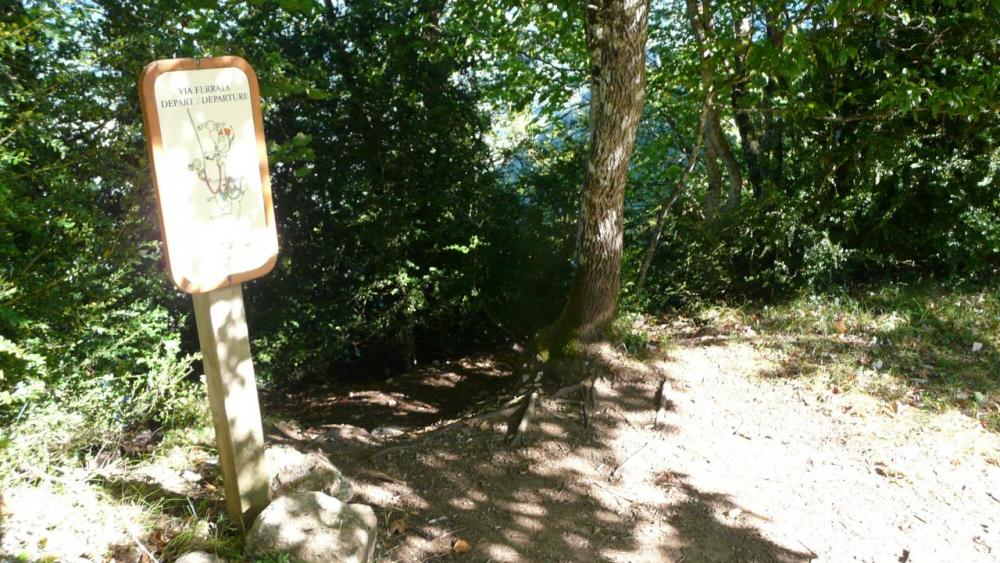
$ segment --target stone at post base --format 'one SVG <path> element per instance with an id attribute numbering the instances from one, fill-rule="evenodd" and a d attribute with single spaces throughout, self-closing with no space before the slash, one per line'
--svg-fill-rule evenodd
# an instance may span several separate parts
<path id="1" fill-rule="evenodd" d="M 280 445 L 267 447 L 265 458 L 270 478 L 270 487 L 273 498 L 295 491 L 319 491 L 336 498 L 342 502 L 349 502 L 354 495 L 354 485 L 322 454 L 314 452 L 304 454 L 289 446 Z"/>
<path id="2" fill-rule="evenodd" d="M 346 504 L 328 495 L 318 492 L 292 492 L 273 501 L 257 518 L 247 534 L 247 546 L 253 553 L 282 552 L 309 563 L 343 562 L 348 563 L 367 563 L 372 559 L 376 537 L 377 519 L 371 507 L 359 504 Z"/>
<path id="3" fill-rule="evenodd" d="M 193 552 L 190 552 L 183 555 L 176 559 L 175 563 L 223 563 L 226 561 L 220 558 L 215 555 L 200 551 Z"/>

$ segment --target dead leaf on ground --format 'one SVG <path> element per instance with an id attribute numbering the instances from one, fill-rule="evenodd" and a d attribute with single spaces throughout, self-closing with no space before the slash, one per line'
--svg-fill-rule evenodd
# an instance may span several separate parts
<path id="1" fill-rule="evenodd" d="M 897 479 L 905 477 L 905 474 L 888 466 L 885 462 L 877 461 L 874 468 L 875 473 L 886 478 Z"/>
<path id="2" fill-rule="evenodd" d="M 390 522 L 388 529 L 388 535 L 392 536 L 396 534 L 404 535 L 406 532 L 407 526 L 405 518 L 399 518 Z"/>
<path id="3" fill-rule="evenodd" d="M 452 546 L 452 550 L 457 554 L 461 554 L 469 552 L 471 550 L 471 546 L 468 541 L 458 538 L 453 542 Z"/>
<path id="4" fill-rule="evenodd" d="M 889 413 L 887 414 L 893 415 L 900 414 L 908 406 L 900 400 L 894 400 L 889 403 L 888 408 Z"/>

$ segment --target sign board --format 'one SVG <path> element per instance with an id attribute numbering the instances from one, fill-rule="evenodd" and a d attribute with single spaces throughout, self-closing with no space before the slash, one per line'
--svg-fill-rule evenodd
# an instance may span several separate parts
<path id="1" fill-rule="evenodd" d="M 277 242 L 257 78 L 251 66 L 241 57 L 227 56 L 202 59 L 175 59 L 155 61 L 144 68 L 139 84 L 140 98 L 168 270 L 173 282 L 182 290 L 196 295 L 268 274 L 276 262 Z"/>

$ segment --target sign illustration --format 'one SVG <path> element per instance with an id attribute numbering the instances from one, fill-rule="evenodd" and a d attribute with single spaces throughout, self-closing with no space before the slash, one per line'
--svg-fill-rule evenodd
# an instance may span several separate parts
<path id="1" fill-rule="evenodd" d="M 177 286 L 189 293 L 202 293 L 267 274 L 276 262 L 277 244 L 257 80 L 251 66 L 240 57 L 218 57 L 206 59 L 170 59 L 148 64 L 140 79 L 140 95 L 169 274 Z"/>
<path id="2" fill-rule="evenodd" d="M 239 218 L 241 210 L 241 200 L 247 189 L 245 180 L 242 176 L 236 177 L 226 174 L 228 156 L 234 140 L 234 134 L 232 125 L 215 121 L 208 121 L 196 126 L 189 110 L 188 116 L 196 132 L 201 158 L 196 158 L 188 165 L 188 169 L 196 173 L 212 195 L 208 200 L 215 203 L 217 213 L 213 214 L 213 218 L 228 214 Z M 202 130 L 206 132 L 211 143 L 210 152 L 206 152 L 201 137 Z M 214 165 L 215 175 L 211 179 L 206 167 L 210 161 Z"/>

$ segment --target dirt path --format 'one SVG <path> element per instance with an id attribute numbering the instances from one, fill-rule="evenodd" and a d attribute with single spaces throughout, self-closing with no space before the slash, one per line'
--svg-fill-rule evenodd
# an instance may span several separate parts
<path id="1" fill-rule="evenodd" d="M 585 426 L 580 397 L 541 401 L 523 448 L 507 444 L 505 421 L 454 425 L 430 434 L 403 426 L 404 434 L 389 440 L 384 429 L 372 433 L 349 424 L 318 424 L 288 432 L 271 432 L 271 439 L 320 448 L 360 484 L 360 499 L 375 506 L 383 522 L 377 554 L 380 561 L 451 560 L 456 539 L 467 541 L 472 550 L 462 559 L 486 561 L 996 561 L 1000 556 L 1000 438 L 959 414 L 932 415 L 915 409 L 896 413 L 878 400 L 859 394 L 835 394 L 816 384 L 762 377 L 776 371 L 767 354 L 745 341 L 691 339 L 654 361 L 636 362 L 605 348 L 593 352 L 587 371 L 600 376 L 595 383 L 597 402 Z M 451 374 L 474 389 L 475 377 L 498 377 L 512 384 L 531 378 L 494 365 L 488 375 L 468 370 Z M 663 424 L 655 429 L 658 387 L 667 381 Z M 416 438 L 417 444 L 371 457 L 389 446 Z M 447 382 L 448 364 L 433 371 Z M 395 404 L 410 405 L 402 392 Z"/>

